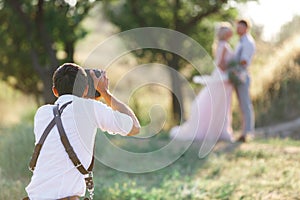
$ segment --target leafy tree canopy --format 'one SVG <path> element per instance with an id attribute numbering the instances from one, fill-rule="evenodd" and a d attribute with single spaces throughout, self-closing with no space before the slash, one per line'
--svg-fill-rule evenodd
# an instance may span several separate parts
<path id="1" fill-rule="evenodd" d="M 61 0 L 0 0 L 0 19 L 1 23 L 0 32 L 1 36 L 0 41 L 0 57 L 2 58 L 0 61 L 0 78 L 15 88 L 25 93 L 35 95 L 38 100 L 41 95 L 46 103 L 50 103 L 54 101 L 54 97 L 51 92 L 52 81 L 51 80 L 52 75 L 57 66 L 64 62 L 73 62 L 74 49 L 76 41 L 84 37 L 87 33 L 81 25 L 82 20 L 88 15 L 88 11 L 92 8 L 95 3 L 94 1 L 79 0 L 75 1 L 76 5 L 70 5 L 67 1 Z"/>

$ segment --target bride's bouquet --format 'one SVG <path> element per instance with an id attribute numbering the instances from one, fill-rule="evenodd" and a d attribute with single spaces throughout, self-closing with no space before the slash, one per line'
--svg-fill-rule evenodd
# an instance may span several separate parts
<path id="1" fill-rule="evenodd" d="M 228 73 L 228 77 L 231 83 L 235 86 L 237 86 L 241 84 L 246 82 L 246 75 L 245 71 L 239 64 L 236 60 L 232 59 L 228 64 L 227 67 Z"/>

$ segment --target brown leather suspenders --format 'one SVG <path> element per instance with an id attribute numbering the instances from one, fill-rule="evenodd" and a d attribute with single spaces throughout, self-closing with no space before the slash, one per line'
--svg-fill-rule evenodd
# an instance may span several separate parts
<path id="1" fill-rule="evenodd" d="M 89 193 L 90 199 L 93 199 L 94 186 L 92 178 L 93 176 L 92 172 L 94 163 L 94 156 L 93 154 L 92 161 L 90 165 L 87 170 L 84 167 L 81 163 L 69 141 L 64 129 L 63 126 L 61 119 L 61 115 L 66 106 L 73 102 L 71 101 L 70 101 L 61 106 L 60 110 L 58 105 L 53 107 L 53 111 L 54 117 L 48 125 L 42 135 L 39 141 L 36 145 L 31 159 L 29 164 L 29 168 L 32 172 L 34 170 L 40 153 L 40 151 L 44 143 L 44 142 L 52 128 L 56 125 L 59 132 L 61 141 L 69 157 L 74 165 L 84 177 L 87 189 Z"/>
<path id="2" fill-rule="evenodd" d="M 32 171 L 34 171 L 38 157 L 39 157 L 40 151 L 43 145 L 45 140 L 49 133 L 55 125 L 55 119 L 53 118 L 44 131 L 39 141 L 36 145 L 34 149 L 34 151 L 29 164 L 29 169 Z M 61 106 L 61 107 L 59 111 L 61 114 L 66 107 L 68 105 L 73 102 L 71 101 L 70 101 Z"/>

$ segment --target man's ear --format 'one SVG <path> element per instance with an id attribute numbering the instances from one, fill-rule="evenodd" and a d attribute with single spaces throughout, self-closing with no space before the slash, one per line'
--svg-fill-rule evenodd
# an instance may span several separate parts
<path id="1" fill-rule="evenodd" d="M 59 97 L 59 94 L 56 88 L 53 86 L 52 89 L 52 91 L 55 96 L 55 97 Z"/>

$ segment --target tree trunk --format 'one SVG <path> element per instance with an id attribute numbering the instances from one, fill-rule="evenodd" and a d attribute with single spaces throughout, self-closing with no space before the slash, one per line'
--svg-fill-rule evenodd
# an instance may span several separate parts
<path id="1" fill-rule="evenodd" d="M 65 42 L 65 51 L 67 55 L 67 58 L 66 56 L 65 62 L 69 62 L 73 63 L 74 61 L 74 53 L 75 49 L 74 51 L 75 47 L 74 49 L 75 43 L 75 41 L 67 41 L 69 42 Z"/>
<path id="2" fill-rule="evenodd" d="M 8 1 L 12 7 L 18 15 L 23 23 L 27 33 L 26 35 L 28 39 L 31 43 L 30 50 L 30 54 L 32 62 L 32 65 L 37 74 L 40 76 L 44 86 L 42 94 L 45 103 L 52 103 L 55 101 L 55 97 L 52 93 L 52 75 L 56 67 L 58 67 L 59 62 L 56 56 L 56 51 L 52 47 L 54 43 L 52 38 L 49 35 L 45 28 L 46 24 L 44 20 L 44 0 L 39 0 L 37 6 L 38 8 L 35 14 L 35 20 L 36 24 L 34 24 L 30 17 L 22 10 L 22 5 L 19 1 L 15 0 L 14 1 L 10 0 L 12 1 Z M 34 39 L 40 39 L 43 46 L 47 53 L 49 57 L 50 63 L 50 67 L 44 66 L 40 63 L 39 58 L 39 54 L 37 49 L 34 44 Z M 34 32 L 37 31 L 39 37 L 35 37 Z"/>
<path id="3" fill-rule="evenodd" d="M 43 73 L 43 75 L 41 77 L 43 84 L 43 90 L 42 94 L 43 98 L 45 104 L 53 104 L 55 102 L 56 98 L 52 92 L 52 85 L 53 87 L 52 80 L 52 75 L 53 73 L 48 71 L 48 72 Z"/>
<path id="4" fill-rule="evenodd" d="M 176 123 L 180 122 L 182 114 L 184 113 L 183 100 L 181 84 L 181 81 L 179 77 L 179 72 L 177 71 L 179 68 L 179 58 L 177 55 L 173 54 L 172 58 L 169 62 L 168 60 L 169 66 L 173 69 L 170 69 L 170 73 L 172 90 L 172 111 L 174 122 Z"/>

